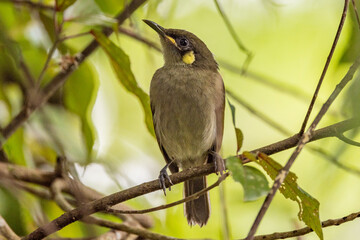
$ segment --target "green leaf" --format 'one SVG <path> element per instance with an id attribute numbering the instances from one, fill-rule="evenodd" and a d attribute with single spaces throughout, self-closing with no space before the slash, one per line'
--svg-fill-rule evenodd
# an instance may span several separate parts
<path id="1" fill-rule="evenodd" d="M 70 6 L 76 2 L 76 0 L 57 0 L 56 3 L 56 10 L 62 12 L 64 11 Z"/>
<path id="2" fill-rule="evenodd" d="M 287 198 L 297 202 L 300 210 L 298 214 L 298 218 L 302 221 L 308 226 L 313 229 L 320 239 L 323 239 L 323 236 L 321 224 L 319 216 L 319 207 L 320 203 L 314 198 L 298 186 L 297 182 L 297 177 L 294 173 L 290 171 L 283 183 L 279 189 L 285 198 Z M 244 152 L 243 155 L 250 160 L 255 162 L 262 166 L 263 168 L 273 180 L 277 177 L 278 172 L 282 169 L 281 165 L 265 154 L 261 153 L 258 154 L 258 157 L 255 157 L 252 153 L 248 152 Z"/>
<path id="3" fill-rule="evenodd" d="M 231 110 L 233 126 L 234 127 L 237 143 L 237 148 L 236 153 L 237 155 L 242 146 L 243 142 L 243 135 L 242 131 L 238 128 L 236 126 L 236 110 L 235 106 L 231 103 L 229 99 L 227 99 L 229 105 Z"/>
<path id="4" fill-rule="evenodd" d="M 6 154 L 11 162 L 20 165 L 26 166 L 26 162 L 24 154 L 24 148 L 23 150 L 24 144 L 24 133 L 23 128 L 19 128 L 5 143 L 3 147 Z"/>
<path id="5" fill-rule="evenodd" d="M 242 185 L 244 190 L 244 201 L 254 201 L 267 194 L 269 190 L 268 182 L 266 178 L 262 172 L 255 168 L 247 166 L 243 166 L 239 158 L 235 157 L 231 157 L 226 160 L 226 165 L 231 173 L 234 180 Z"/>
<path id="6" fill-rule="evenodd" d="M 88 156 L 90 156 L 94 144 L 95 134 L 95 130 L 92 122 L 91 115 L 92 110 L 95 102 L 95 98 L 98 88 L 98 82 L 91 70 L 91 68 L 88 64 L 84 63 L 70 76 L 64 87 L 64 103 L 65 107 L 79 116 L 81 121 L 81 128 L 83 136 L 84 136 L 88 153 Z"/>
<path id="7" fill-rule="evenodd" d="M 125 89 L 136 96 L 139 100 L 142 105 L 145 115 L 145 122 L 148 129 L 151 134 L 155 137 L 152 121 L 152 115 L 150 107 L 150 100 L 148 94 L 143 91 L 138 85 L 130 67 L 130 62 L 129 58 L 126 54 L 122 49 L 118 47 L 112 42 L 103 34 L 99 31 L 95 30 L 90 31 L 108 56 L 111 62 L 113 68 L 120 82 Z"/>

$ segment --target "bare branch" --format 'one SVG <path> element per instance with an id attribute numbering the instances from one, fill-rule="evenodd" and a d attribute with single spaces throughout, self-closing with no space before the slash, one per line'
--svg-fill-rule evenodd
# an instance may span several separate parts
<path id="1" fill-rule="evenodd" d="M 100 199 L 95 200 L 91 202 L 82 204 L 77 208 L 65 213 L 59 217 L 55 219 L 49 223 L 37 229 L 29 235 L 24 237 L 23 240 L 37 240 L 43 238 L 84 217 L 100 211 L 105 211 L 108 207 L 145 194 L 161 189 L 157 179 L 152 181 L 144 183 L 134 187 L 112 194 Z M 173 184 L 177 184 L 195 176 L 201 176 L 209 174 L 214 172 L 214 164 L 209 164 L 204 166 L 194 168 L 174 174 L 170 176 Z M 169 186 L 168 181 L 165 185 Z"/>
<path id="2" fill-rule="evenodd" d="M 360 118 L 352 118 L 320 129 L 319 129 L 314 132 L 312 137 L 309 142 L 325 138 L 332 137 L 337 137 L 338 133 L 345 132 L 360 126 Z M 256 149 L 251 151 L 252 153 L 261 152 L 270 155 L 289 149 L 296 146 L 299 141 L 301 136 L 298 134 L 293 135 L 293 136 L 272 144 L 262 147 Z"/>
<path id="3" fill-rule="evenodd" d="M 231 35 L 239 49 L 245 53 L 247 57 L 246 58 L 243 64 L 242 71 L 244 73 L 246 72 L 247 68 L 253 57 L 253 55 L 245 46 L 239 38 L 236 33 L 230 21 L 225 13 L 221 7 L 218 1 L 219 0 L 214 0 L 215 5 L 226 26 Z"/>
<path id="4" fill-rule="evenodd" d="M 47 172 L 42 170 L 32 169 L 6 163 L 0 163 L 0 177 L 7 178 L 11 178 L 34 183 L 49 187 L 56 175 L 52 172 Z M 310 141 L 336 136 L 340 132 L 344 132 L 360 126 L 360 120 L 353 118 L 315 131 Z M 260 151 L 270 155 L 296 146 L 299 140 L 299 135 L 298 134 L 277 143 L 254 150 L 252 152 Z M 201 167 L 200 167 L 178 173 L 171 176 L 173 182 L 177 183 L 183 180 L 187 180 L 195 176 L 200 176 L 209 174 L 214 172 L 213 165 L 206 165 Z M 158 180 L 154 180 L 154 181 L 136 186 L 132 188 L 119 193 L 118 194 L 122 195 L 125 200 L 136 196 L 145 194 L 159 189 Z M 99 198 L 102 195 L 82 185 L 81 189 L 85 194 L 89 195 L 92 200 Z M 99 209 L 98 204 L 96 211 L 106 211 L 111 204 L 107 204 Z M 83 216 L 81 211 L 77 210 L 74 215 L 79 219 Z M 70 213 L 66 213 L 67 217 L 71 217 L 75 210 Z M 70 192 L 70 190 L 65 189 L 66 192 Z M 112 204 L 116 204 L 114 201 Z"/>
<path id="5" fill-rule="evenodd" d="M 334 39 L 330 52 L 327 58 L 326 62 L 319 80 L 315 91 L 311 101 L 307 112 L 304 120 L 300 129 L 299 133 L 301 136 L 304 132 L 314 105 L 319 91 L 325 76 L 330 63 L 338 41 L 341 34 L 342 29 L 347 15 L 347 12 L 349 4 L 349 0 L 345 0 L 344 7 L 337 32 Z"/>
<path id="6" fill-rule="evenodd" d="M 277 191 L 285 179 L 292 165 L 304 147 L 306 143 L 308 143 L 312 137 L 315 129 L 318 124 L 329 108 L 333 102 L 343 89 L 351 80 L 354 74 L 358 68 L 360 64 L 360 57 L 358 57 L 350 68 L 347 73 L 341 81 L 337 86 L 323 106 L 320 110 L 315 119 L 310 126 L 307 131 L 303 134 L 298 143 L 296 148 L 291 156 L 282 170 L 280 170 L 276 178 L 272 188 L 266 198 L 252 226 L 246 239 L 248 240 L 252 240 L 261 221 L 265 214 Z M 345 1 L 348 3 L 348 0 Z"/>
<path id="7" fill-rule="evenodd" d="M 260 235 L 254 237 L 254 240 L 267 240 L 284 239 L 293 237 L 300 236 L 307 234 L 313 231 L 310 227 L 305 227 L 303 228 L 286 232 L 277 232 L 272 234 Z M 330 219 L 322 222 L 322 226 L 323 228 L 331 226 L 337 226 L 347 222 L 355 220 L 356 218 L 360 218 L 360 212 L 356 212 L 351 214 L 350 214 L 341 218 L 335 219 Z"/>
<path id="8" fill-rule="evenodd" d="M 35 2 L 28 0 L 0 0 L 2 2 L 9 2 L 13 3 L 17 5 L 23 5 L 27 6 L 31 8 L 36 8 L 40 9 L 47 10 L 55 11 L 55 7 L 53 6 L 44 4 L 40 2 Z"/>
<path id="9" fill-rule="evenodd" d="M 221 175 L 217 181 L 213 184 L 203 189 L 202 190 L 182 199 L 171 203 L 147 209 L 141 210 L 117 210 L 112 208 L 108 208 L 106 212 L 111 212 L 125 214 L 142 214 L 152 212 L 169 208 L 189 201 L 196 199 L 210 190 L 220 185 L 220 183 L 226 179 L 229 175 L 229 173 L 224 173 L 226 174 Z"/>

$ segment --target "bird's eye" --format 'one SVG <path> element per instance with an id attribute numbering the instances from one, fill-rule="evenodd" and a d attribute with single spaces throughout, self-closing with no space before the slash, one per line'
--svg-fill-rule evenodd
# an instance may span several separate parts
<path id="1" fill-rule="evenodd" d="M 184 47 L 188 46 L 189 42 L 186 38 L 181 38 L 179 41 L 180 46 Z"/>

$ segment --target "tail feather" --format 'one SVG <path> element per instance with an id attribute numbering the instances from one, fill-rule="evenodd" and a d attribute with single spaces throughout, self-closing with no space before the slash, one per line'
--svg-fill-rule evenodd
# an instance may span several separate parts
<path id="1" fill-rule="evenodd" d="M 206 193 L 193 200 L 185 203 L 184 209 L 185 213 L 184 213 L 187 218 L 188 224 L 191 226 L 198 224 L 201 227 L 206 224 L 209 218 L 210 214 L 210 203 L 208 193 Z M 204 176 L 189 180 L 184 182 L 184 193 L 185 197 L 189 196 L 206 188 L 206 177 Z"/>

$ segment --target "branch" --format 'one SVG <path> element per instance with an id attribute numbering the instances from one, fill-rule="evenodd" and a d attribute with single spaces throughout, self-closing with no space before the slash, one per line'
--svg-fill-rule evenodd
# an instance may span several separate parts
<path id="1" fill-rule="evenodd" d="M 122 223 L 118 223 L 90 216 L 86 216 L 79 220 L 86 223 L 95 224 L 99 226 L 105 227 L 137 235 L 145 239 L 164 240 L 171 240 L 176 239 L 159 234 L 153 233 L 143 228 L 142 228 L 140 224 L 136 222 L 131 220 L 127 224 L 127 222 Z M 50 188 L 52 193 L 54 197 L 54 201 L 59 205 L 61 209 L 68 212 L 72 210 L 73 208 L 63 196 L 62 192 L 67 186 L 65 179 L 56 179 L 52 184 Z"/>
<path id="2" fill-rule="evenodd" d="M 43 238 L 84 217 L 100 211 L 105 211 L 108 207 L 137 197 L 161 189 L 158 180 L 153 180 L 125 190 L 112 194 L 100 199 L 95 200 L 91 202 L 82 204 L 77 208 L 65 213 L 59 217 L 55 219 L 49 223 L 37 229 L 29 235 L 25 236 L 22 240 L 38 240 Z M 215 171 L 213 164 L 209 164 L 204 166 L 194 168 L 171 175 L 170 178 L 173 184 L 177 184 L 195 176 L 200 176 L 207 175 Z M 169 187 L 169 182 L 166 182 L 166 186 Z"/>
<path id="3" fill-rule="evenodd" d="M 305 227 L 303 228 L 286 232 L 279 232 L 271 234 L 263 235 L 259 235 L 254 237 L 254 240 L 265 240 L 284 239 L 299 236 L 301 236 L 309 233 L 313 231 L 310 227 Z M 322 222 L 322 226 L 323 228 L 331 226 L 337 226 L 347 222 L 352 221 L 357 218 L 360 218 L 360 212 L 356 212 L 348 215 L 344 217 L 336 219 L 330 219 Z"/>
<path id="4" fill-rule="evenodd" d="M 326 62 L 319 80 L 315 91 L 310 104 L 304 120 L 300 129 L 299 133 L 301 136 L 304 132 L 311 113 L 317 97 L 319 91 L 325 76 L 330 63 L 334 52 L 341 33 L 346 17 L 349 4 L 349 0 L 345 0 L 344 7 L 338 28 L 329 54 L 327 58 Z"/>
<path id="5" fill-rule="evenodd" d="M 165 209 L 196 199 L 200 196 L 206 193 L 210 190 L 220 185 L 220 183 L 226 179 L 229 175 L 229 173 L 224 173 L 226 174 L 221 175 L 217 181 L 213 184 L 203 189 L 202 190 L 182 199 L 171 203 L 155 207 L 147 209 L 139 210 L 116 210 L 111 208 L 107 209 L 107 212 L 111 212 L 125 214 L 142 214 L 156 211 Z"/>
<path id="6" fill-rule="evenodd" d="M 284 167 L 284 168 L 280 170 L 276 178 L 272 188 L 266 198 L 252 226 L 246 239 L 248 240 L 252 240 L 258 227 L 275 195 L 277 191 L 285 179 L 292 165 L 304 147 L 306 143 L 308 143 L 313 136 L 314 130 L 333 102 L 340 93 L 345 86 L 349 83 L 360 64 L 360 57 L 358 57 L 350 68 L 347 73 L 341 81 L 337 86 L 323 106 L 320 110 L 315 119 L 312 123 L 308 129 L 305 134 L 303 134 L 298 143 L 296 148 Z M 348 0 L 345 2 L 348 3 Z"/>
<path id="7" fill-rule="evenodd" d="M 26 167 L 0 162 L 0 177 L 20 180 L 21 181 L 38 184 L 44 186 L 49 187 L 51 183 L 55 178 L 54 172 L 28 168 Z M 340 132 L 344 132 L 360 127 L 360 119 L 356 118 L 352 118 L 314 131 L 313 135 L 309 142 L 321 139 L 332 137 L 336 137 Z M 300 135 L 298 134 L 293 135 L 293 136 L 272 144 L 252 150 L 251 152 L 254 153 L 261 152 L 267 155 L 271 155 L 277 153 L 290 149 L 296 146 L 300 139 Z M 92 189 L 88 188 L 83 185 L 85 189 L 83 194 L 92 195 L 92 201 L 102 195 Z M 203 166 L 202 168 L 207 168 L 207 166 Z M 196 174 L 198 172 L 193 172 Z M 246 161 L 243 163 L 247 163 Z"/>
<path id="8" fill-rule="evenodd" d="M 350 145 L 351 145 L 355 146 L 360 147 L 360 143 L 350 139 L 346 137 L 343 133 L 339 133 L 337 136 L 337 138 L 346 143 Z"/>
<path id="9" fill-rule="evenodd" d="M 219 4 L 218 0 L 214 0 L 215 5 L 226 26 L 231 35 L 239 49 L 244 52 L 247 56 L 243 65 L 242 70 L 243 72 L 247 72 L 244 70 L 246 70 L 249 64 L 252 59 L 253 55 L 245 46 L 241 41 L 237 35 L 230 21 Z"/>
<path id="10" fill-rule="evenodd" d="M 6 2 L 13 3 L 19 5 L 25 5 L 31 8 L 36 8 L 46 10 L 50 10 L 55 11 L 55 7 L 53 6 L 44 4 L 39 2 L 35 2 L 28 0 L 0 0 L 2 2 Z"/>
<path id="11" fill-rule="evenodd" d="M 43 170 L 31 169 L 24 167 L 0 162 L 0 177 L 14 179 L 37 184 L 49 187 L 52 182 L 55 178 L 54 172 L 48 172 Z M 310 141 L 312 141 L 329 137 L 335 137 L 340 132 L 345 132 L 360 126 L 360 120 L 355 118 L 347 120 L 329 126 L 315 131 Z M 114 196 L 120 197 L 116 201 L 122 201 L 160 189 L 158 183 L 158 179 L 123 191 Z M 252 150 L 252 152 L 262 152 L 269 155 L 294 147 L 298 142 L 300 137 L 298 134 L 276 143 L 260 148 Z M 177 183 L 189 179 L 193 177 L 206 175 L 214 172 L 213 165 L 207 165 L 177 173 L 171 176 L 172 182 Z M 85 210 L 78 210 L 76 209 L 63 215 L 69 217 L 75 216 L 74 221 L 80 218 L 86 214 L 88 215 L 97 211 L 106 211 L 111 204 L 107 204 L 114 199 L 113 195 L 108 196 L 107 201 L 103 202 L 104 204 L 100 209 L 98 205 L 96 209 L 92 209 L 92 212 L 81 212 Z M 90 195 L 94 200 L 99 197 L 100 194 L 91 189 L 81 185 L 82 194 Z M 87 204 L 93 204 L 97 201 L 97 204 L 102 204 L 101 199 Z M 112 206 L 116 204 L 116 202 L 112 202 Z M 71 190 L 65 189 L 66 193 Z"/>
<path id="12" fill-rule="evenodd" d="M 13 231 L 8 225 L 2 216 L 0 214 L 0 239 L 3 239 L 4 236 L 4 240 L 20 240 L 20 237 L 16 235 Z"/>
<path id="13" fill-rule="evenodd" d="M 309 142 L 312 142 L 321 139 L 331 137 L 337 137 L 339 133 L 342 133 L 358 127 L 360 127 L 360 118 L 352 118 L 347 120 L 346 120 L 314 131 L 313 135 Z M 296 146 L 299 141 L 301 137 L 299 133 L 293 136 L 272 144 L 262 147 L 256 149 L 251 151 L 252 153 L 261 152 L 270 155 L 286 150 Z"/>
<path id="14" fill-rule="evenodd" d="M 80 65 L 98 46 L 98 44 L 94 39 L 79 55 L 76 62 L 71 64 L 64 69 L 60 72 L 44 87 L 42 92 L 36 102 L 23 107 L 23 108 L 1 132 L 2 136 L 0 136 L 0 149 L 2 149 L 4 142 L 26 121 L 34 111 L 44 104 L 64 83 L 71 73 L 75 70 L 77 65 Z M 116 19 L 119 25 L 120 25 L 138 8 L 147 0 L 132 0 L 124 9 L 121 13 L 117 15 L 115 19 Z M 109 27 L 103 27 L 103 34 L 107 36 L 111 35 L 113 32 L 113 28 Z"/>

